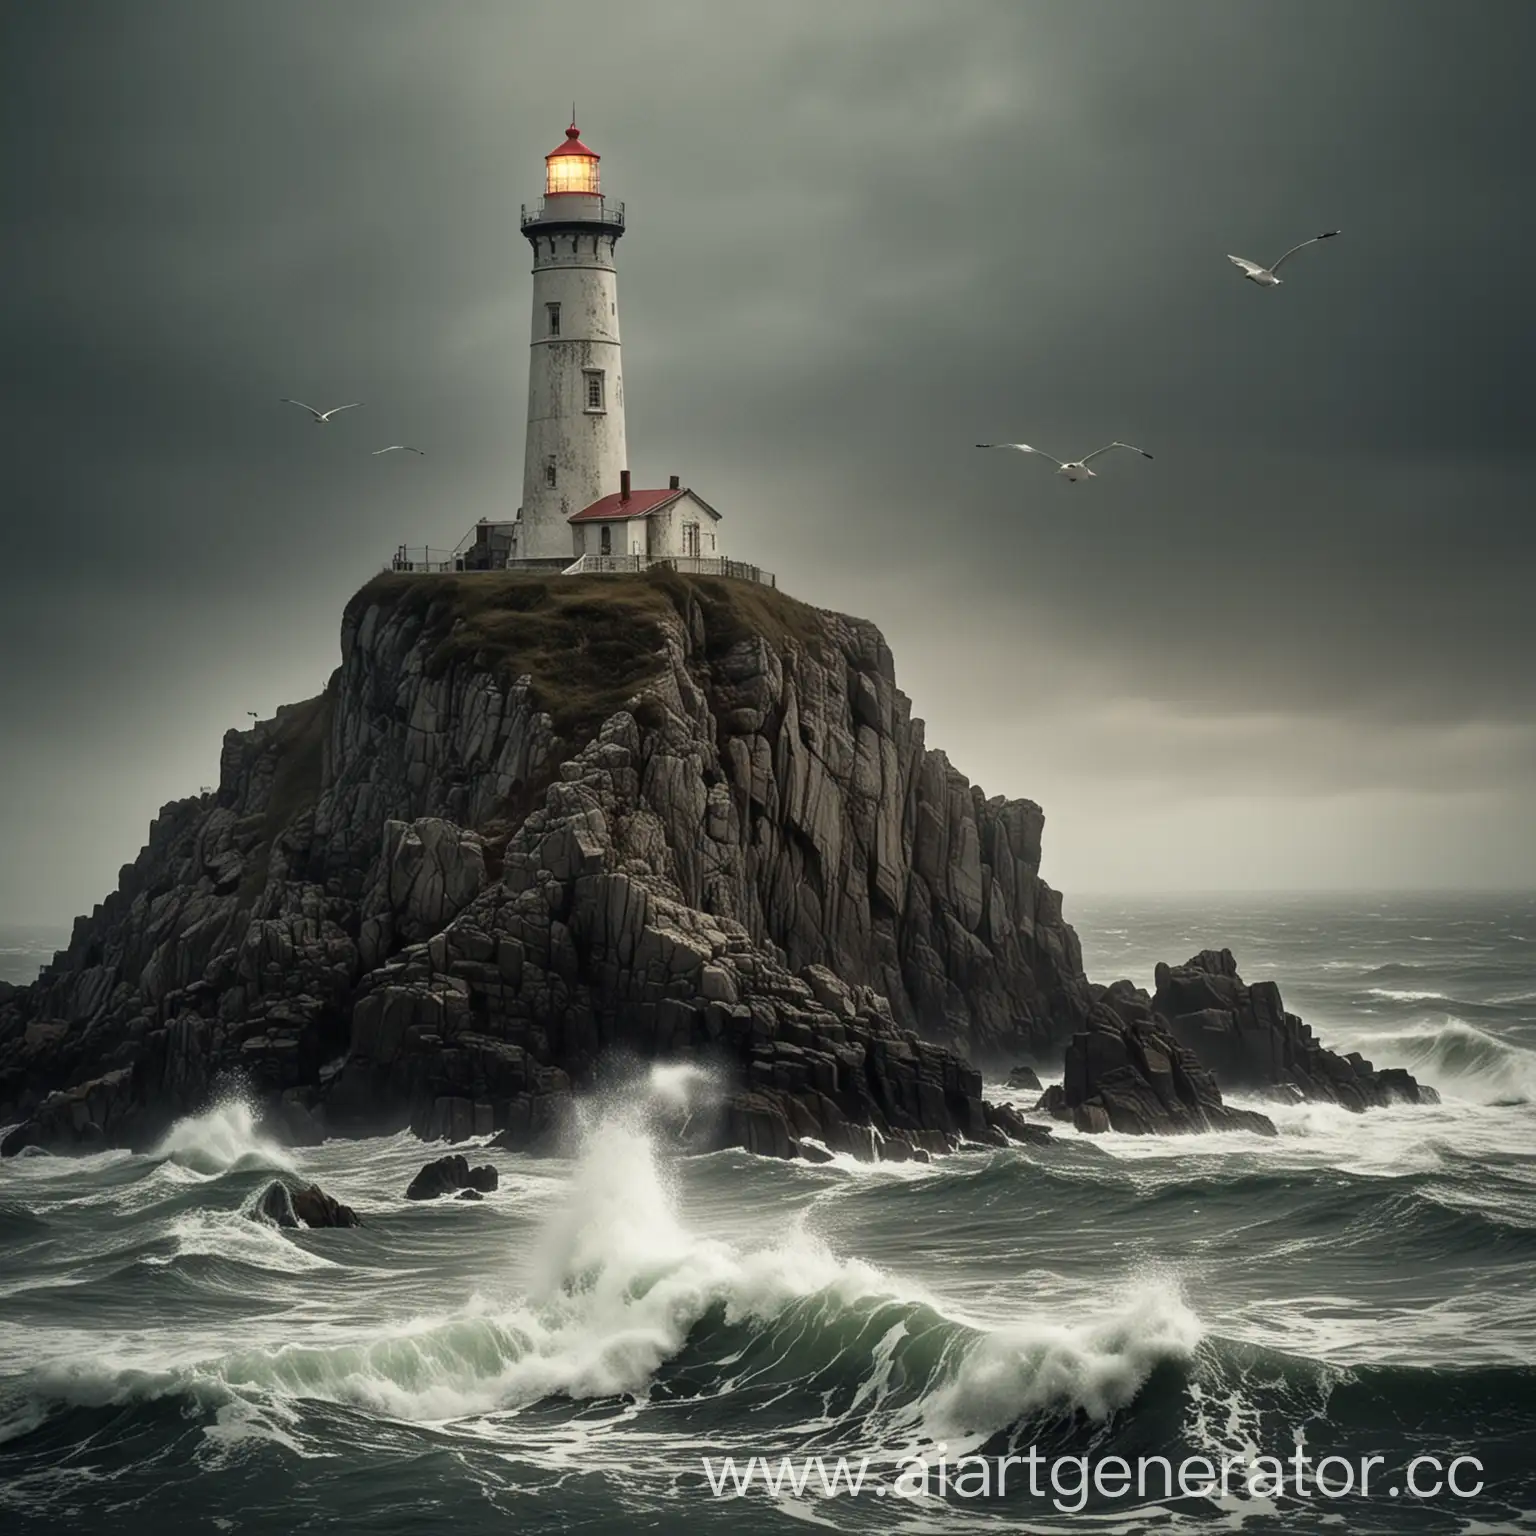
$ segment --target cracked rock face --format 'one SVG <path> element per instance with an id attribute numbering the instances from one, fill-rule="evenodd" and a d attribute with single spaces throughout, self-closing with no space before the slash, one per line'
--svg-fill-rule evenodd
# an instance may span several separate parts
<path id="1" fill-rule="evenodd" d="M 1255 1092 L 1289 1102 L 1316 1101 L 1333 1103 L 1354 1111 L 1396 1103 L 1430 1104 L 1439 1102 L 1438 1093 L 1400 1068 L 1379 1069 L 1357 1053 L 1340 1054 L 1326 1049 L 1299 1017 L 1284 1010 L 1278 985 L 1271 981 L 1244 985 L 1231 950 L 1204 950 L 1179 967 L 1158 966 L 1151 1007 L 1172 1037 L 1199 1056 L 1225 1090 Z"/>
<path id="2" fill-rule="evenodd" d="M 376 582 L 347 608 L 341 664 L 323 695 L 225 740 L 218 792 L 164 807 L 141 854 L 35 985 L 0 1001 L 0 1123 L 20 1122 L 4 1146 L 140 1143 L 236 1083 L 302 1137 L 401 1128 L 452 1140 L 494 1134 L 508 1146 L 548 1145 L 608 1061 L 685 1058 L 709 1067 L 724 1089 L 692 1138 L 784 1157 L 816 1144 L 865 1156 L 929 1154 L 963 1137 L 1003 1144 L 1022 1123 L 983 1106 L 976 1062 L 1044 1055 L 1086 1025 L 1091 1001 L 1076 938 L 1039 872 L 1042 813 L 1032 802 L 986 798 L 926 744 L 875 627 L 727 582 L 593 578 L 558 589 L 576 640 L 552 660 L 477 637 L 469 599 L 524 614 L 544 599 L 514 576 Z M 616 709 L 601 694 L 557 696 L 591 634 L 597 679 L 609 654 L 643 676 Z M 628 631 L 603 611 L 618 591 L 651 605 L 651 620 Z"/>
<path id="3" fill-rule="evenodd" d="M 1277 1134 L 1273 1123 L 1263 1114 L 1226 1105 L 1216 1081 L 1192 1051 L 1179 1043 L 1153 1013 L 1145 993 L 1123 981 L 1108 988 L 1097 988 L 1085 1030 L 1073 1036 L 1067 1046 L 1063 1082 L 1048 1089 L 1037 1106 L 1087 1133 L 1113 1131 L 1125 1134 L 1185 1134 L 1212 1131 L 1246 1131 L 1269 1136 Z"/>
<path id="4" fill-rule="evenodd" d="M 1268 1116 L 1224 1104 L 1222 1092 L 1251 1094 L 1284 1103 L 1329 1102 L 1354 1111 L 1396 1103 L 1437 1104 L 1438 1093 L 1400 1068 L 1377 1069 L 1357 1053 L 1342 1055 L 1324 1048 L 1301 1019 L 1284 1011 L 1276 983 L 1243 984 L 1231 950 L 1205 950 L 1177 968 L 1159 964 L 1153 997 L 1124 980 L 1108 988 L 1094 987 L 1087 1028 L 1068 1042 L 1063 1083 L 1047 1090 L 1038 1106 L 1086 1131 L 1166 1134 L 1221 1129 L 1276 1133 Z"/>

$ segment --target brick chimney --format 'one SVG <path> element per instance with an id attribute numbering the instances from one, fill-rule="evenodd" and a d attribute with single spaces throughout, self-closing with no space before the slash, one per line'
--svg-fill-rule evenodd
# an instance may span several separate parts
<path id="1" fill-rule="evenodd" d="M 680 477 L 674 473 L 669 480 L 669 488 L 675 490 L 680 488 Z"/>
<path id="2" fill-rule="evenodd" d="M 631 496 L 631 474 L 628 468 L 621 470 L 620 477 L 620 502 L 627 502 Z"/>

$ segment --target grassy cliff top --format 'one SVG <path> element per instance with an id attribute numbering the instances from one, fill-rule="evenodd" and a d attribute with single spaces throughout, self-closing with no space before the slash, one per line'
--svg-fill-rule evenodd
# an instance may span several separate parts
<path id="1" fill-rule="evenodd" d="M 825 637 L 825 613 L 760 584 L 725 578 L 689 576 L 663 570 L 634 575 L 549 575 L 523 572 L 385 573 L 373 579 L 348 603 L 348 622 L 372 605 L 422 616 L 433 650 L 434 671 L 481 656 L 503 679 L 530 676 L 536 701 L 552 716 L 557 732 L 570 740 L 583 740 L 663 667 L 663 623 L 687 616 L 694 605 L 703 619 L 706 658 L 719 655 L 741 640 L 760 636 L 775 648 L 790 642 L 817 649 Z"/>

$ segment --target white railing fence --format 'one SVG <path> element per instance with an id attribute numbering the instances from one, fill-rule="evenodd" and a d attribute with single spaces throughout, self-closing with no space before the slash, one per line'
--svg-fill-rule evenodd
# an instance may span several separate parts
<path id="1" fill-rule="evenodd" d="M 647 570 L 672 570 L 685 574 L 720 576 L 755 582 L 776 588 L 776 576 L 754 565 L 721 557 L 618 555 L 587 555 L 580 557 L 562 572 L 566 575 L 608 574 L 635 574 Z"/>

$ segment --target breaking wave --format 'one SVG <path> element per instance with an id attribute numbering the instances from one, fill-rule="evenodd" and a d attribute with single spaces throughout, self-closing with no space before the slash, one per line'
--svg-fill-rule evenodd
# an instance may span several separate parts
<path id="1" fill-rule="evenodd" d="M 241 1167 L 261 1167 L 294 1170 L 294 1164 L 289 1154 L 276 1143 L 258 1132 L 256 1116 L 250 1105 L 237 1097 L 222 1100 L 203 1113 L 176 1121 L 151 1154 L 157 1160 L 169 1161 L 198 1174 L 213 1175 Z"/>
<path id="2" fill-rule="evenodd" d="M 1146 1286 L 1079 1319 L 1037 1319 L 988 1330 L 948 1317 L 933 1297 L 868 1263 L 840 1256 L 800 1226 L 757 1248 L 696 1235 L 681 1219 L 667 1171 L 648 1135 L 633 1118 L 622 1116 L 596 1124 L 536 1243 L 531 1282 L 520 1296 L 501 1301 L 477 1295 L 453 1312 L 423 1315 L 316 1341 L 242 1348 L 187 1361 L 128 1346 L 56 1359 L 31 1375 L 31 1401 L 92 1407 L 180 1395 L 214 1410 L 313 1399 L 359 1408 L 403 1421 L 450 1423 L 555 1399 L 584 1401 L 643 1395 L 683 1377 L 703 1396 L 751 1401 L 753 1393 L 814 1382 L 825 1414 L 855 1416 L 878 1404 L 888 1425 L 992 1432 L 1038 1412 L 1103 1420 L 1130 1402 L 1159 1361 L 1189 1359 L 1201 1327 L 1170 1282 Z M 179 1252 L 229 1252 L 263 1270 L 277 1266 L 280 1250 L 300 1256 L 282 1235 L 231 1213 L 177 1218 Z M 246 1118 L 227 1107 L 176 1128 L 161 1153 L 236 1163 L 262 1152 Z M 319 1267 L 329 1262 L 306 1254 L 295 1267 Z"/>
<path id="3" fill-rule="evenodd" d="M 1536 1101 L 1536 1052 L 1493 1034 L 1455 1016 L 1447 1016 L 1438 1022 L 1423 1022 L 1399 1029 L 1355 1036 L 1361 1048 L 1378 1060 L 1403 1065 L 1416 1077 L 1458 1097 L 1485 1104 L 1524 1104 Z"/>

